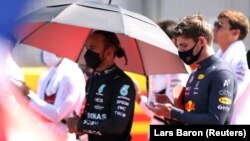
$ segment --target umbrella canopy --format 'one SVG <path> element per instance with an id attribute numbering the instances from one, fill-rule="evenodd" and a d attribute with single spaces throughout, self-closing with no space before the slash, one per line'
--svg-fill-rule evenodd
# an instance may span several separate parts
<path id="1" fill-rule="evenodd" d="M 48 6 L 38 10 L 22 18 L 18 27 L 18 36 L 22 43 L 28 44 L 33 46 L 53 52 L 61 56 L 66 57 L 77 62 L 84 62 L 83 57 L 84 44 L 88 36 L 92 30 L 102 30 L 116 33 L 121 43 L 122 48 L 124 48 L 128 58 L 128 63 L 126 66 L 124 59 L 115 59 L 119 67 L 127 71 L 133 72 L 146 75 L 168 73 L 186 73 L 186 68 L 177 55 L 177 49 L 165 33 L 161 30 L 159 26 L 149 19 L 141 15 L 124 9 L 115 5 L 110 5 L 93 2 L 79 1 L 80 2 Z"/>

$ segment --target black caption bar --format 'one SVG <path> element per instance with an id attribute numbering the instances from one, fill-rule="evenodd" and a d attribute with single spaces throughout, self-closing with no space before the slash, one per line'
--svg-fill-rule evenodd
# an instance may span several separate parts
<path id="1" fill-rule="evenodd" d="M 222 139 L 234 139 L 238 141 L 245 141 L 250 140 L 250 125 L 151 125 L 150 128 L 150 141 L 159 141 L 169 139 L 191 139 L 192 141 L 197 140 L 201 141 L 206 140 L 216 140 L 227 141 Z"/>

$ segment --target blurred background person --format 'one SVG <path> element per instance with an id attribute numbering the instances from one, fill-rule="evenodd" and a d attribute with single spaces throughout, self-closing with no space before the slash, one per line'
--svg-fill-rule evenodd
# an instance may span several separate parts
<path id="1" fill-rule="evenodd" d="M 9 84 L 13 82 L 10 81 L 13 79 L 21 81 L 24 81 L 24 77 L 22 72 L 21 70 L 14 60 L 12 55 L 12 51 L 16 45 L 17 44 L 17 40 L 15 35 L 13 31 L 14 22 L 16 19 L 19 13 L 22 12 L 22 6 L 25 5 L 25 0 L 23 2 L 15 0 L 10 0 L 8 1 L 0 1 L 0 54 L 0 97 L 2 106 L 7 107 L 5 108 L 9 110 L 14 115 L 17 110 L 19 106 L 16 97 L 16 93 L 15 95 L 14 89 L 11 88 Z"/>
<path id="2" fill-rule="evenodd" d="M 249 113 L 250 105 L 250 71 L 248 70 L 247 59 L 245 55 L 246 53 L 246 48 L 243 42 L 249 31 L 249 21 L 247 17 L 242 12 L 234 10 L 223 10 L 218 16 L 218 20 L 214 24 L 214 42 L 218 44 L 220 48 L 216 54 L 218 57 L 223 59 L 230 64 L 237 79 L 238 89 L 234 104 L 234 111 L 232 120 L 232 124 L 250 124 L 250 111 Z M 226 96 L 233 94 L 221 89 L 220 94 Z"/>
<path id="3" fill-rule="evenodd" d="M 66 123 L 66 119 L 73 116 L 73 112 L 75 112 L 79 115 L 81 111 L 83 105 L 83 101 L 85 97 L 85 79 L 81 70 L 78 66 L 78 64 L 68 59 L 60 57 L 52 53 L 46 51 L 42 51 L 42 60 L 47 67 L 48 67 L 48 71 L 44 72 L 41 76 L 39 82 L 38 90 L 37 94 L 29 91 L 26 93 L 29 100 L 29 107 L 33 110 L 39 115 L 43 118 L 43 122 L 41 126 L 47 127 L 49 131 L 50 131 L 57 136 L 62 140 L 75 140 L 77 136 L 68 133 L 68 129 Z"/>
<path id="4" fill-rule="evenodd" d="M 12 79 L 18 80 L 20 81 L 24 81 L 24 77 L 21 70 L 17 64 L 16 64 L 11 55 L 11 51 L 14 47 L 17 41 L 14 36 L 14 35 L 9 28 L 9 30 L 5 28 L 1 27 L 0 28 L 0 105 L 1 113 L 2 117 L 0 122 L 1 124 L 1 135 L 0 139 L 6 141 L 8 140 L 8 135 L 7 129 L 10 125 L 9 121 L 8 120 L 8 114 L 11 118 L 11 116 L 15 117 L 20 107 L 19 102 L 16 95 L 14 90 L 12 89 L 10 84 Z"/>
<path id="5" fill-rule="evenodd" d="M 0 29 L 0 68 L 1 66 L 0 73 L 0 77 L 1 91 L 0 95 L 2 96 L 6 96 L 7 103 L 9 103 L 5 106 L 16 107 L 13 105 L 18 104 L 13 100 L 15 99 L 14 97 L 13 90 L 8 86 L 6 82 L 11 81 L 9 80 L 13 79 L 21 81 L 24 81 L 24 77 L 21 70 L 17 64 L 15 62 L 12 57 L 11 52 L 12 50 L 15 46 L 17 42 L 16 37 L 15 39 L 14 33 L 11 32 L 11 30 L 5 29 Z"/>
<path id="6" fill-rule="evenodd" d="M 0 141 L 20 141 L 18 140 L 32 141 L 36 140 L 37 141 L 55 141 L 54 136 L 45 130 L 34 125 L 39 121 L 37 117 L 27 109 L 25 100 L 23 96 L 18 92 L 14 86 L 13 80 L 19 82 L 24 82 L 24 77 L 20 68 L 13 59 L 11 54 L 13 49 L 17 44 L 17 40 L 13 31 L 14 22 L 23 9 L 23 6 L 25 6 L 27 1 L 25 0 L 4 0 L 0 2 L 0 63 L 0 111 L 1 115 L 0 128 Z"/>
<path id="7" fill-rule="evenodd" d="M 178 84 L 179 85 L 185 86 L 188 78 L 188 74 L 159 74 L 155 75 L 151 75 L 148 77 L 149 81 L 149 88 L 147 96 L 137 93 L 137 101 L 142 110 L 144 114 L 151 118 L 150 124 L 152 125 L 156 125 L 181 124 L 170 120 L 164 120 L 164 117 L 160 117 L 155 114 L 146 107 L 146 104 L 150 101 L 154 102 L 156 100 L 155 97 L 157 95 L 161 96 L 162 95 L 167 96 L 168 99 L 173 103 L 174 103 L 173 92 L 174 86 L 175 88 Z M 175 39 L 173 36 L 173 31 L 175 27 L 177 24 L 177 22 L 172 20 L 166 20 L 158 23 L 158 24 L 161 28 L 168 36 L 173 42 L 175 45 Z"/>

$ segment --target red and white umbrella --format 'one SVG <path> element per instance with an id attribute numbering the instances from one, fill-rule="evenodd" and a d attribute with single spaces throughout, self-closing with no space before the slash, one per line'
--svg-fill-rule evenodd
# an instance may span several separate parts
<path id="1" fill-rule="evenodd" d="M 127 54 L 128 59 L 128 63 L 126 66 L 124 59 L 115 59 L 118 66 L 124 70 L 145 75 L 169 73 L 187 73 L 186 69 L 184 65 L 177 55 L 177 49 L 161 28 L 152 21 L 144 16 L 124 9 L 118 6 L 92 2 L 80 1 L 75 3 L 68 3 L 57 5 L 48 6 L 40 9 L 22 18 L 18 27 L 18 36 L 22 43 L 27 44 L 46 50 L 53 52 L 61 56 L 66 57 L 77 62 L 82 62 L 83 50 L 86 39 L 92 30 L 103 30 L 113 32 L 117 34 L 122 46 Z"/>

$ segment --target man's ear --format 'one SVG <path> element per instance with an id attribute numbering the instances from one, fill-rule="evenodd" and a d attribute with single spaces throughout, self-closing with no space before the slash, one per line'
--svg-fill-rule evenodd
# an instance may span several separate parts
<path id="1" fill-rule="evenodd" d="M 107 54 L 106 54 L 108 58 L 111 57 L 115 57 L 115 51 L 114 47 L 109 47 L 106 51 Z"/>
<path id="2" fill-rule="evenodd" d="M 234 36 L 238 39 L 240 35 L 240 30 L 238 29 L 232 29 L 233 36 Z"/>
<path id="3" fill-rule="evenodd" d="M 199 36 L 200 42 L 200 43 L 203 47 L 206 43 L 207 45 L 207 39 L 206 41 L 205 37 L 201 36 L 200 38 Z"/>

